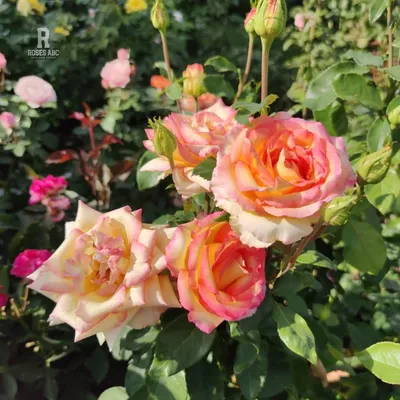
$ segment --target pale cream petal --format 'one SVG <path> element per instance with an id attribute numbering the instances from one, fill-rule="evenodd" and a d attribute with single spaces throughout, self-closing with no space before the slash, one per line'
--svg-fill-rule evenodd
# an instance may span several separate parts
<path id="1" fill-rule="evenodd" d="M 129 322 L 128 325 L 135 329 L 142 329 L 149 326 L 153 325 L 159 322 L 160 316 L 166 309 L 166 307 L 147 307 L 145 308 L 141 308 L 134 316 Z"/>
<path id="2" fill-rule="evenodd" d="M 86 232 L 93 228 L 98 221 L 99 218 L 102 214 L 98 211 L 91 208 L 81 201 L 79 201 L 78 206 L 77 216 L 75 221 L 76 227 L 82 231 L 82 232 Z"/>

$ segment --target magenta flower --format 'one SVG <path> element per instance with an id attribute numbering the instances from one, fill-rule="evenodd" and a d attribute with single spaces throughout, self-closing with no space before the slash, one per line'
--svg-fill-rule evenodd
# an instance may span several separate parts
<path id="1" fill-rule="evenodd" d="M 8 295 L 4 293 L 1 293 L 3 289 L 3 287 L 4 286 L 0 285 L 0 308 L 6 306 L 8 302 Z"/>
<path id="2" fill-rule="evenodd" d="M 64 177 L 54 177 L 53 175 L 49 175 L 41 179 L 34 178 L 32 183 L 29 189 L 30 196 L 29 203 L 30 205 L 38 203 L 42 201 L 47 197 L 54 196 L 67 187 L 68 183 Z"/>
<path id="3" fill-rule="evenodd" d="M 22 252 L 15 258 L 13 266 L 10 272 L 12 275 L 21 278 L 25 278 L 34 272 L 41 267 L 43 263 L 49 259 L 52 254 L 49 250 L 43 250 L 27 249 Z M 0 303 L 1 305 L 1 298 Z"/>

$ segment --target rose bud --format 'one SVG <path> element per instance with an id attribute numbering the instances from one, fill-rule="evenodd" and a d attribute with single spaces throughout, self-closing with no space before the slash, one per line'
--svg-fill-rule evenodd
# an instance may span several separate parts
<path id="1" fill-rule="evenodd" d="M 167 157 L 171 165 L 172 169 L 174 165 L 173 154 L 177 147 L 176 139 L 173 133 L 167 128 L 163 124 L 160 120 L 150 121 L 150 125 L 154 130 L 155 134 L 153 144 L 154 144 L 154 148 L 157 154 Z"/>
<path id="2" fill-rule="evenodd" d="M 329 225 L 336 226 L 341 226 L 347 223 L 350 214 L 353 207 L 356 203 L 358 197 L 353 194 L 335 198 L 329 203 L 324 206 L 322 210 L 322 218 L 325 223 Z"/>
<path id="3" fill-rule="evenodd" d="M 245 29 L 248 34 L 253 35 L 255 32 L 254 24 L 254 20 L 256 12 L 256 8 L 255 7 L 250 10 L 250 11 L 247 15 L 244 24 Z"/>
<path id="4" fill-rule="evenodd" d="M 287 16 L 287 9 L 285 0 L 261 0 L 258 4 L 254 20 L 254 26 L 256 33 L 271 44 L 275 38 L 281 34 L 286 24 Z"/>
<path id="5" fill-rule="evenodd" d="M 391 128 L 393 129 L 398 125 L 400 125 L 400 106 L 399 106 L 388 112 L 388 118 Z M 390 105 L 389 106 L 390 108 Z"/>
<path id="6" fill-rule="evenodd" d="M 163 0 L 156 0 L 152 8 L 151 13 L 151 21 L 155 29 L 159 30 L 160 31 L 165 31 L 167 28 L 169 24 L 169 18 L 168 13 L 165 6 L 163 2 Z"/>
<path id="7" fill-rule="evenodd" d="M 204 71 L 203 65 L 199 64 L 192 64 L 187 66 L 186 70 L 181 74 L 185 78 L 183 84 L 183 93 L 187 95 L 191 95 L 197 97 L 204 92 L 203 81 L 205 76 Z"/>
<path id="8" fill-rule="evenodd" d="M 370 154 L 364 157 L 358 162 L 357 167 L 357 171 L 358 179 L 360 184 L 375 184 L 380 182 L 386 175 L 389 168 L 392 155 L 392 150 L 390 146 L 387 146 L 376 152 Z"/>

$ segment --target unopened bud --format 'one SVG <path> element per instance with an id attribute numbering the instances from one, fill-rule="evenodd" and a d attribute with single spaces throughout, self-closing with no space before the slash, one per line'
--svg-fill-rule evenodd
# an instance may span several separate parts
<path id="1" fill-rule="evenodd" d="M 244 24 L 245 29 L 248 34 L 252 35 L 255 33 L 255 29 L 254 27 L 255 23 L 254 20 L 256 12 L 256 8 L 255 7 L 250 10 L 250 11 L 247 15 Z"/>
<path id="2" fill-rule="evenodd" d="M 163 2 L 163 0 L 156 0 L 152 8 L 151 13 L 151 21 L 155 29 L 159 30 L 160 31 L 165 31 L 167 28 L 169 24 L 169 16 L 165 6 Z"/>
<path id="3" fill-rule="evenodd" d="M 364 157 L 358 162 L 357 167 L 357 172 L 359 179 L 359 184 L 372 184 L 379 183 L 386 175 L 389 168 L 392 155 L 392 150 L 390 146 L 387 146 L 376 152 L 370 154 Z"/>
<path id="4" fill-rule="evenodd" d="M 396 126 L 400 125 L 400 106 L 398 106 L 388 113 L 388 119 L 391 127 L 393 130 Z"/>
<path id="5" fill-rule="evenodd" d="M 271 45 L 274 39 L 281 34 L 286 24 L 287 18 L 287 9 L 285 0 L 261 0 L 258 4 L 254 20 L 255 31 L 262 39 L 267 40 L 268 44 Z"/>
<path id="6" fill-rule="evenodd" d="M 325 223 L 329 225 L 336 226 L 341 226 L 347 223 L 350 214 L 352 209 L 357 201 L 357 195 L 354 194 L 338 197 L 334 199 L 323 207 L 322 212 L 322 218 Z"/>
<path id="7" fill-rule="evenodd" d="M 183 93 L 186 95 L 197 97 L 204 92 L 204 87 L 203 83 L 205 74 L 204 75 L 204 70 L 203 65 L 199 64 L 192 64 L 187 66 L 186 70 L 181 74 L 184 78 L 183 87 Z"/>
<path id="8" fill-rule="evenodd" d="M 153 143 L 155 151 L 158 155 L 162 156 L 167 157 L 170 162 L 172 167 L 174 163 L 173 158 L 173 154 L 177 146 L 176 139 L 173 133 L 167 128 L 163 125 L 162 121 L 158 120 L 150 121 L 149 122 L 154 131 L 154 136 Z"/>

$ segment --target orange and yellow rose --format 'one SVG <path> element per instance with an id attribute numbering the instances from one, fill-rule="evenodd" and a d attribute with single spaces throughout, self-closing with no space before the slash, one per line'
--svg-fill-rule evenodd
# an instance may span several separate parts
<path id="1" fill-rule="evenodd" d="M 290 245 L 312 232 L 312 224 L 319 219 L 321 206 L 334 198 L 343 194 L 346 189 L 354 185 L 356 178 L 346 153 L 343 137 L 330 137 L 321 123 L 295 118 L 286 113 L 279 113 L 272 117 L 265 116 L 255 119 L 250 126 L 232 131 L 226 138 L 217 159 L 217 165 L 212 176 L 211 187 L 218 206 L 231 214 L 231 225 L 244 244 L 260 248 L 269 246 L 277 240 Z"/>
<path id="2" fill-rule="evenodd" d="M 176 137 L 177 147 L 173 155 L 175 168 L 171 172 L 169 160 L 163 156 L 154 159 L 142 167 L 141 171 L 156 171 L 161 173 L 163 178 L 172 172 L 175 185 L 177 190 L 185 199 L 197 194 L 210 191 L 210 181 L 193 174 L 193 171 L 197 165 L 209 157 L 215 157 L 219 149 L 219 146 L 224 142 L 226 133 L 236 124 L 234 117 L 237 112 L 230 107 L 225 106 L 222 100 L 218 100 L 214 105 L 203 111 L 190 116 L 181 114 L 173 113 L 162 122 Z M 154 137 L 154 132 L 151 128 L 146 131 L 149 140 L 144 142 L 145 147 L 150 151 L 155 152 L 153 143 Z"/>
<path id="3" fill-rule="evenodd" d="M 223 213 L 214 213 L 201 220 L 196 220 L 180 226 L 176 230 L 172 239 L 166 249 L 168 267 L 172 275 L 178 277 L 178 289 L 180 301 L 183 307 L 189 311 L 188 319 L 204 332 L 209 333 L 224 321 L 236 321 L 251 316 L 263 300 L 266 291 L 265 274 L 264 268 L 266 253 L 264 249 L 252 248 L 243 244 L 232 230 L 227 221 L 217 222 L 216 219 Z"/>
<path id="4" fill-rule="evenodd" d="M 67 225 L 65 240 L 57 250 L 39 269 L 28 277 L 33 281 L 29 287 L 55 301 L 57 305 L 49 318 L 51 324 L 67 323 L 76 330 L 75 340 L 77 341 L 96 334 L 101 342 L 106 340 L 111 348 L 125 326 L 141 329 L 158 321 L 161 313 L 170 307 L 181 307 L 174 292 L 169 275 L 158 274 L 166 268 L 165 248 L 174 232 L 174 228 L 167 229 L 144 226 L 141 221 L 141 210 L 133 211 L 127 206 L 104 214 L 94 210 L 80 202 L 76 221 Z"/>

